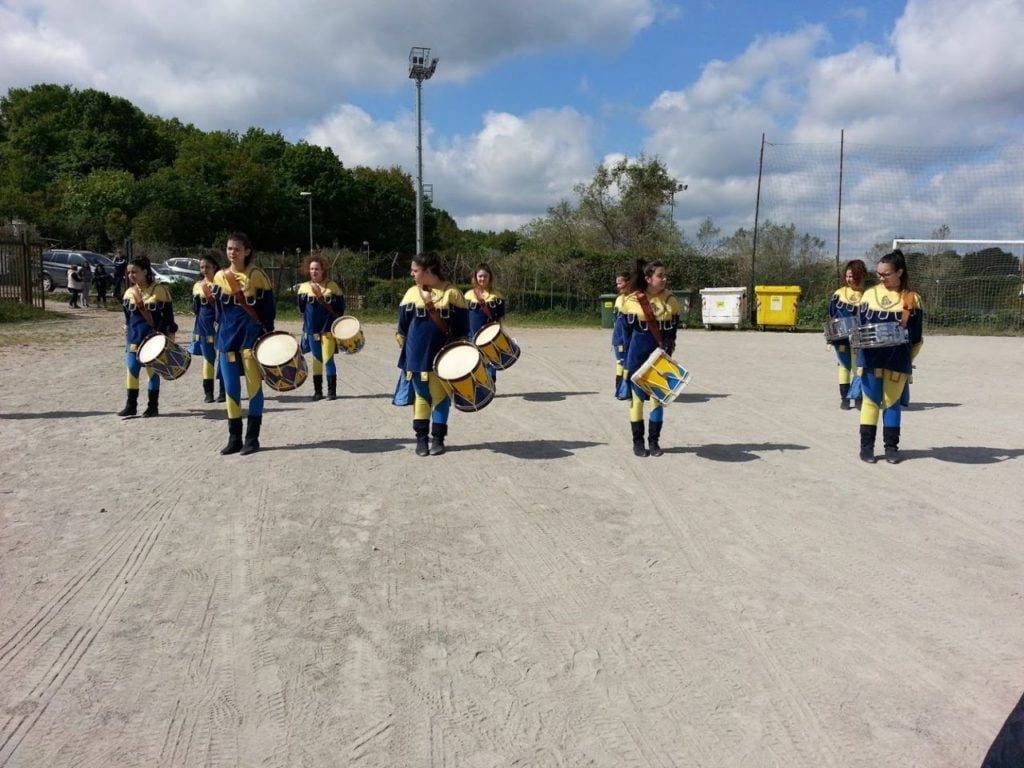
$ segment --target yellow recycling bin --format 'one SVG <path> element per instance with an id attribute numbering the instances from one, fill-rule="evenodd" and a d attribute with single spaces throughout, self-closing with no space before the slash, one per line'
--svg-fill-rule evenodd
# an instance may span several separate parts
<path id="1" fill-rule="evenodd" d="M 798 303 L 802 290 L 800 286 L 767 286 L 759 285 L 755 287 L 756 303 L 756 322 L 760 331 L 768 326 L 795 329 L 797 322 Z"/>

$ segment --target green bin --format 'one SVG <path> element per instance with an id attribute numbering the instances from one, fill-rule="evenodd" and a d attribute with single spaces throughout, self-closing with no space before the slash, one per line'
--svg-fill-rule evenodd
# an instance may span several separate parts
<path id="1" fill-rule="evenodd" d="M 614 307 L 615 301 L 618 297 L 618 294 L 603 294 L 599 296 L 601 323 L 602 328 L 613 328 L 614 324 Z"/>

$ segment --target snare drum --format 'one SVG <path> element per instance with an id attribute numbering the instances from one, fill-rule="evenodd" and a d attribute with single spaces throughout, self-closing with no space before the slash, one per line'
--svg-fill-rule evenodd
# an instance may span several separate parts
<path id="1" fill-rule="evenodd" d="M 843 341 L 849 338 L 851 334 L 858 326 L 857 318 L 853 316 L 843 316 L 841 317 L 831 318 L 825 322 L 823 328 L 825 337 L 827 341 L 832 342 Z"/>
<path id="2" fill-rule="evenodd" d="M 896 322 L 886 322 L 882 323 L 861 325 L 853 331 L 850 337 L 852 345 L 863 348 L 877 348 L 898 346 L 909 343 L 909 335 L 907 329 Z"/>
<path id="3" fill-rule="evenodd" d="M 505 370 L 511 367 L 518 359 L 520 355 L 520 349 L 516 341 L 505 333 L 500 323 L 496 321 L 483 325 L 473 338 L 473 342 L 479 349 L 489 363 L 499 370 Z"/>
<path id="4" fill-rule="evenodd" d="M 451 398 L 454 406 L 458 411 L 473 412 L 481 410 L 491 402 L 495 393 L 495 387 L 487 370 L 484 357 L 479 348 L 470 342 L 460 341 L 445 346 L 438 353 L 434 362 L 434 370 L 442 386 Z"/>
<path id="5" fill-rule="evenodd" d="M 161 378 L 168 380 L 176 380 L 186 373 L 191 361 L 191 355 L 185 348 L 180 346 L 163 333 L 155 332 L 146 337 L 138 347 L 138 359 L 151 373 L 155 373 Z"/>
<path id="6" fill-rule="evenodd" d="M 349 354 L 354 354 L 360 351 L 365 343 L 365 338 L 359 319 L 348 315 L 339 317 L 332 323 L 331 332 L 337 342 L 338 348 Z"/>
<path id="7" fill-rule="evenodd" d="M 670 403 L 678 396 L 691 380 L 691 373 L 666 354 L 662 349 L 656 348 L 647 360 L 630 378 L 640 389 L 650 397 L 663 405 Z"/>
<path id="8" fill-rule="evenodd" d="M 282 331 L 276 331 L 263 336 L 255 343 L 252 352 L 261 372 L 264 381 L 270 388 L 280 392 L 287 392 L 297 388 L 307 379 L 307 364 L 301 352 L 298 341 L 291 335 Z"/>

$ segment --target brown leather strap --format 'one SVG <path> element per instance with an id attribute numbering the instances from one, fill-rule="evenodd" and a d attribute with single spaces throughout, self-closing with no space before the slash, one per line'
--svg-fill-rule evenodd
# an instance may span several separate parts
<path id="1" fill-rule="evenodd" d="M 902 292 L 902 297 L 903 308 L 901 318 L 899 322 L 902 328 L 907 328 L 909 322 L 909 318 L 917 295 L 912 291 L 906 290 Z"/>
<path id="2" fill-rule="evenodd" d="M 260 328 L 266 332 L 266 328 L 251 305 L 249 305 L 238 281 L 229 268 L 222 271 L 230 287 L 232 295 L 235 299 L 236 303 L 240 305 L 250 318 L 260 326 Z"/>
<path id="3" fill-rule="evenodd" d="M 664 344 L 660 329 L 654 315 L 653 310 L 647 297 L 644 292 L 636 292 L 635 297 L 644 312 L 648 327 L 658 347 L 664 349 Z"/>
<path id="4" fill-rule="evenodd" d="M 310 285 L 312 291 L 318 303 L 322 306 L 335 318 L 340 317 L 333 309 L 330 304 L 327 303 L 319 286 L 319 285 L 311 280 Z"/>
<path id="5" fill-rule="evenodd" d="M 489 306 L 478 287 L 474 287 L 473 290 L 474 294 L 477 299 L 479 305 L 489 321 L 493 321 L 493 315 Z"/>
<path id="6" fill-rule="evenodd" d="M 422 298 L 426 309 L 431 319 L 434 323 L 445 336 L 449 336 L 449 331 L 447 326 L 433 302 L 432 298 L 432 294 L 429 288 L 420 288 Z M 423 294 L 426 289 L 427 295 Z"/>
<path id="7" fill-rule="evenodd" d="M 143 295 L 141 290 L 136 284 L 133 288 L 135 298 L 136 308 L 142 315 L 147 324 L 155 330 L 157 330 L 155 324 L 153 316 L 145 305 Z"/>

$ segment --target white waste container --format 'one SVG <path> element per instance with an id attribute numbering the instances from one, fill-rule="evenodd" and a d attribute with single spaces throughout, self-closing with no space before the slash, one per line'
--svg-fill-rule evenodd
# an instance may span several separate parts
<path id="1" fill-rule="evenodd" d="M 746 287 L 717 287 L 700 289 L 702 308 L 702 321 L 706 329 L 715 326 L 727 326 L 738 330 L 746 317 Z"/>

